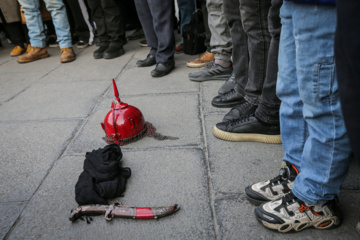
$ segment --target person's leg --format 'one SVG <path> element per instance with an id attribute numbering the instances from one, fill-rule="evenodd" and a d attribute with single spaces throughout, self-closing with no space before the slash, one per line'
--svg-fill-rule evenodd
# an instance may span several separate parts
<path id="1" fill-rule="evenodd" d="M 305 142 L 301 162 L 301 171 L 294 183 L 293 192 L 298 198 L 307 203 L 312 204 L 322 204 L 329 200 L 333 200 L 340 191 L 340 187 L 346 176 L 350 159 L 350 146 L 343 119 L 335 71 L 334 44 L 336 21 L 336 6 L 319 5 L 294 4 L 294 36 L 296 36 L 296 66 L 300 96 L 304 104 L 303 109 L 303 116 L 307 124 L 309 135 Z M 312 33 L 309 39 L 309 33 Z"/>
<path id="2" fill-rule="evenodd" d="M 212 51 L 215 55 L 215 61 L 222 61 L 231 64 L 232 42 L 229 27 L 223 13 L 223 1 L 219 0 L 209 0 L 207 2 L 208 18 L 208 22 L 209 28 L 211 32 L 211 37 L 210 44 L 212 47 Z"/>
<path id="3" fill-rule="evenodd" d="M 44 48 L 46 47 L 46 38 L 44 32 L 44 28 L 41 16 L 40 9 L 39 11 L 40 5 L 39 0 L 18 0 L 21 5 L 26 19 L 26 23 L 30 40 L 31 46 L 35 47 Z"/>
<path id="4" fill-rule="evenodd" d="M 153 17 L 149 7 L 148 1 L 146 0 L 135 0 L 135 4 L 138 15 L 146 37 L 147 43 L 147 44 L 151 49 L 149 54 L 153 56 L 156 56 L 158 45 L 158 39 L 156 34 L 154 30 L 153 19 Z"/>
<path id="5" fill-rule="evenodd" d="M 70 26 L 68 20 L 65 6 L 62 0 L 44 0 L 47 9 L 51 14 L 56 33 L 60 48 L 71 48 L 72 46 L 72 40 L 70 30 Z"/>
<path id="6" fill-rule="evenodd" d="M 125 42 L 125 36 L 124 21 L 120 13 L 121 12 L 118 3 L 114 0 L 101 0 L 101 5 L 104 13 L 106 28 L 106 32 L 109 37 L 110 45 L 115 45 L 119 47 L 123 46 Z"/>
<path id="7" fill-rule="evenodd" d="M 109 37 L 107 34 L 106 25 L 105 21 L 104 12 L 101 5 L 101 0 L 87 0 L 88 5 L 91 10 L 92 17 L 94 20 L 96 24 L 97 33 L 99 38 L 100 44 L 100 46 L 107 47 L 108 47 L 109 43 Z"/>
<path id="8" fill-rule="evenodd" d="M 276 95 L 276 87 L 278 66 L 279 43 L 281 28 L 281 20 L 279 15 L 283 0 L 271 0 L 271 6 L 269 10 L 268 21 L 269 32 L 271 36 L 270 46 L 268 54 L 267 64 L 266 71 L 266 77 L 264 81 L 262 93 L 260 99 L 260 103 L 256 109 L 255 116 L 262 121 L 266 123 L 273 124 L 279 124 L 279 115 L 280 101 Z"/>
<path id="9" fill-rule="evenodd" d="M 270 35 L 268 29 L 268 15 L 271 4 L 270 0 L 240 0 L 240 10 L 243 27 L 247 35 L 248 39 L 249 61 L 249 67 L 248 74 L 249 78 L 245 90 L 245 97 L 246 101 L 254 105 L 258 105 L 260 101 L 260 96 L 262 92 L 263 85 L 266 74 L 267 57 L 270 43 Z"/>
<path id="10" fill-rule="evenodd" d="M 183 26 L 189 23 L 190 23 L 192 14 L 193 14 L 195 10 L 195 6 L 194 1 L 184 0 L 178 0 L 177 2 L 180 14 L 181 19 L 180 20 L 180 36 L 182 36 L 182 30 Z"/>
<path id="11" fill-rule="evenodd" d="M 341 218 L 337 205 L 336 196 L 340 191 L 340 187 L 344 180 L 348 169 L 351 151 L 342 116 L 335 70 L 334 51 L 334 40 L 336 21 L 336 9 L 335 5 L 309 4 L 290 2 L 284 2 L 281 12 L 281 18 L 288 13 L 292 19 L 292 37 L 294 41 L 293 47 L 296 55 L 296 68 L 297 86 L 300 98 L 303 103 L 302 117 L 307 127 L 308 135 L 303 146 L 300 162 L 301 169 L 294 182 L 290 193 L 278 200 L 268 202 L 255 209 L 256 218 L 266 227 L 282 232 L 286 232 L 294 229 L 299 231 L 311 226 L 320 229 L 326 229 L 340 224 Z M 285 27 L 286 21 L 282 21 L 283 25 L 281 40 L 284 32 L 289 29 Z M 281 53 L 279 59 L 279 74 L 283 66 L 280 61 Z M 284 122 L 284 128 L 294 123 Z M 286 141 L 297 141 L 295 137 Z M 280 40 L 280 50 L 283 44 Z M 293 136 L 298 134 L 295 130 Z M 281 82 L 279 78 L 277 83 Z"/>
<path id="12" fill-rule="evenodd" d="M 69 7 L 71 11 L 71 14 L 74 20 L 75 26 L 75 33 L 78 38 L 82 41 L 89 42 L 90 35 L 90 31 L 88 25 L 87 25 L 85 20 L 78 0 L 64 0 L 64 1 Z"/>
<path id="13" fill-rule="evenodd" d="M 149 4 L 149 8 L 152 16 L 154 31 L 157 37 L 158 43 L 157 41 L 157 46 L 156 61 L 157 63 L 173 61 L 174 57 L 175 49 L 175 42 L 173 29 L 174 29 L 173 15 L 172 15 L 174 4 L 173 6 L 173 1 L 169 0 L 148 0 Z"/>

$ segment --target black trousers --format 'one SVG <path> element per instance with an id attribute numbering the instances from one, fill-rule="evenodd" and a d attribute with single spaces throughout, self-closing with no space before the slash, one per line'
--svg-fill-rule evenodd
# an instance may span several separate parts
<path id="1" fill-rule="evenodd" d="M 210 39 L 211 41 L 211 32 L 208 25 L 208 13 L 206 5 L 206 0 L 202 0 L 200 1 L 202 13 L 203 15 L 203 19 L 205 30 L 205 45 L 207 49 L 208 52 L 211 52 Z"/>
<path id="2" fill-rule="evenodd" d="M 19 20 L 19 22 L 15 22 L 7 23 L 5 19 L 1 10 L 0 8 L 0 19 L 1 17 L 3 24 L 2 22 L 3 28 L 4 30 L 9 37 L 12 42 L 15 46 L 20 46 L 23 48 L 25 48 L 24 43 L 27 43 L 23 29 L 22 24 Z"/>
<path id="3" fill-rule="evenodd" d="M 360 34 L 359 30 L 360 22 L 360 1 L 356 0 L 337 0 L 337 25 L 335 41 L 335 47 L 336 69 L 343 115 L 353 151 L 356 158 L 360 164 L 360 101 L 359 92 L 360 94 Z"/>
<path id="4" fill-rule="evenodd" d="M 81 40 L 88 42 L 90 37 L 90 31 L 82 13 L 78 0 L 64 0 L 64 2 L 67 6 L 67 9 L 70 9 L 70 12 L 68 12 L 69 22 L 73 22 L 73 29 L 77 37 Z"/>
<path id="5" fill-rule="evenodd" d="M 120 47 L 124 46 L 125 40 L 125 32 L 123 20 L 119 6 L 116 0 L 87 0 L 88 5 L 91 10 L 92 16 L 96 24 L 98 36 L 100 41 L 100 45 L 108 45 L 108 44 Z"/>
<path id="6" fill-rule="evenodd" d="M 170 61 L 174 59 L 175 47 L 174 31 L 173 10 L 174 6 L 172 0 L 135 0 L 135 3 L 138 15 L 145 34 L 148 46 L 151 47 L 150 54 L 155 56 L 157 63 L 162 62 L 166 62 Z"/>

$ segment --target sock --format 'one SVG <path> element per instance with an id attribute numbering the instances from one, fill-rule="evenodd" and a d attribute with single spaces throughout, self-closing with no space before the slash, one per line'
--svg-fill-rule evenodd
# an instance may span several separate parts
<path id="1" fill-rule="evenodd" d="M 225 68 L 227 68 L 231 66 L 231 62 L 229 62 L 219 59 L 215 59 L 215 64 L 219 65 Z"/>

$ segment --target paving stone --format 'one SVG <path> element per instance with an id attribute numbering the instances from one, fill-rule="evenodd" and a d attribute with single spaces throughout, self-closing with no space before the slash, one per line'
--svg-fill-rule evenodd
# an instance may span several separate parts
<path id="1" fill-rule="evenodd" d="M 359 235 L 355 230 L 355 226 L 358 220 L 359 207 L 357 203 L 358 203 L 360 199 L 358 190 L 356 193 L 346 191 L 340 195 L 340 200 L 343 217 L 343 222 L 341 226 L 337 228 L 326 230 L 319 230 L 311 228 L 295 233 L 286 233 L 284 234 L 269 230 L 262 226 L 256 219 L 254 212 L 255 207 L 246 200 L 243 194 L 236 196 L 225 198 L 215 200 L 215 205 L 219 235 L 219 239 L 282 239 L 286 240 L 305 239 L 327 239 L 331 240 L 344 239 L 359 239 Z"/>
<path id="2" fill-rule="evenodd" d="M 4 123 L 0 124 L 1 140 L 0 139 L 1 151 L 1 162 L 2 166 L 0 169 L 0 202 L 21 201 L 25 201 L 29 200 L 50 169 L 53 163 L 60 155 L 66 146 L 80 122 L 76 120 L 71 121 L 37 122 L 24 122 Z"/>
<path id="3" fill-rule="evenodd" d="M 124 197 L 119 199 L 126 205 L 137 206 L 147 206 L 170 205 L 177 203 L 181 205 L 181 209 L 176 214 L 157 220 L 147 220 L 115 219 L 111 222 L 106 222 L 102 216 L 93 217 L 93 221 L 90 225 L 82 222 L 71 223 L 67 218 L 71 208 L 77 205 L 74 200 L 74 187 L 82 168 L 83 156 L 68 156 L 57 161 L 53 169 L 22 214 L 19 222 L 13 230 L 9 239 L 25 239 L 27 235 L 37 239 L 111 239 L 119 238 L 128 239 L 215 239 L 214 230 L 210 208 L 207 185 L 207 180 L 202 151 L 194 149 L 168 150 L 125 152 L 122 165 L 132 168 L 132 175 L 127 184 L 127 189 Z M 41 205 L 41 212 L 46 213 L 46 217 L 37 217 Z"/>
<path id="4" fill-rule="evenodd" d="M 147 94 L 164 93 L 192 92 L 198 92 L 199 84 L 191 81 L 188 78 L 188 73 L 191 72 L 191 69 L 187 68 L 182 64 L 177 64 L 176 62 L 175 68 L 171 73 L 163 77 L 158 78 L 154 78 L 150 76 L 151 71 L 156 67 L 154 66 L 148 67 L 144 67 L 140 68 L 136 66 L 135 58 L 132 62 L 133 68 L 129 68 L 123 71 L 116 81 L 120 96 L 129 95 Z M 113 91 L 109 91 L 107 97 L 113 96 Z"/>
<path id="5" fill-rule="evenodd" d="M 0 102 L 3 102 L 8 100 L 20 93 L 26 89 L 34 83 L 39 81 L 43 76 L 47 74 L 45 71 L 35 72 L 30 72 L 25 75 L 24 73 L 8 73 L 4 72 L 4 74 L 1 70 L 1 65 L 0 67 L 1 74 L 0 81 L 1 86 L 0 91 Z"/>
<path id="6" fill-rule="evenodd" d="M 138 141 L 125 146 L 126 150 L 131 148 L 140 149 L 155 147 L 184 146 L 198 146 L 201 142 L 201 126 L 197 108 L 198 94 L 185 94 L 170 94 L 146 96 L 136 96 L 120 98 L 122 101 L 137 107 L 142 113 L 146 121 L 151 122 L 159 134 L 180 138 L 176 140 L 166 140 L 160 141 L 150 137 L 145 137 Z M 105 142 L 101 139 L 106 135 L 99 124 L 103 121 L 111 106 L 114 97 L 103 100 L 96 109 L 70 147 L 68 152 L 69 154 L 82 153 L 91 149 L 96 149 L 104 146 Z"/>
<path id="7" fill-rule="evenodd" d="M 25 203 L 17 202 L 13 202 L 11 203 L 0 203 L 0 239 L 5 239 L 6 234 L 7 234 L 17 219 L 24 208 L 25 207 Z"/>
<path id="8" fill-rule="evenodd" d="M 60 118 L 82 118 L 87 116 L 95 105 L 102 94 L 109 88 L 111 83 L 92 81 L 85 82 L 71 82 L 67 83 L 39 84 L 34 84 L 11 101 L 1 105 L 0 107 L 0 111 L 4 111 L 8 114 L 0 114 L 0 121 L 13 120 L 38 120 Z"/>
<path id="9" fill-rule="evenodd" d="M 284 154 L 283 149 L 281 144 L 269 144 L 253 142 L 234 142 L 226 141 L 216 138 L 212 133 L 212 129 L 214 125 L 220 117 L 217 115 L 211 115 L 205 118 L 206 135 L 208 146 L 211 180 L 214 190 L 215 196 L 238 194 L 243 192 L 245 187 L 251 184 L 264 180 L 270 179 L 278 175 L 279 170 L 281 167 L 282 159 Z"/>
<path id="10" fill-rule="evenodd" d="M 218 121 L 221 121 L 225 114 L 229 112 L 231 108 L 217 108 L 212 106 L 211 103 L 214 97 L 218 96 L 218 90 L 222 85 L 225 81 L 206 81 L 201 83 L 202 85 L 202 99 L 203 105 L 202 103 L 203 110 L 205 115 L 212 114 L 220 114 L 222 115 L 219 119 Z"/>

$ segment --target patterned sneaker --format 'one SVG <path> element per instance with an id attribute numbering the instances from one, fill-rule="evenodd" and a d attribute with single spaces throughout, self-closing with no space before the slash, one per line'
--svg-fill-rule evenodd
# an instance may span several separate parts
<path id="1" fill-rule="evenodd" d="M 250 202 L 256 205 L 259 205 L 263 203 L 278 199 L 284 196 L 291 191 L 294 181 L 299 172 L 295 166 L 287 162 L 285 168 L 281 168 L 278 176 L 270 180 L 257 183 L 249 186 L 245 188 L 246 196 Z"/>
<path id="2" fill-rule="evenodd" d="M 213 80 L 226 80 L 231 76 L 232 72 L 232 66 L 225 68 L 215 63 L 215 59 L 214 61 L 209 62 L 204 68 L 199 71 L 191 73 L 189 73 L 189 78 L 190 80 L 199 82 Z"/>
<path id="3" fill-rule="evenodd" d="M 255 214 L 259 222 L 269 229 L 276 230 L 284 233 L 292 230 L 299 231 L 309 227 L 314 227 L 318 229 L 328 229 L 339 225 L 341 221 L 341 217 L 337 202 L 337 199 L 332 200 L 320 205 L 311 205 L 304 202 L 299 199 L 291 192 L 278 200 L 272 201 L 263 204 L 255 209 Z"/>

